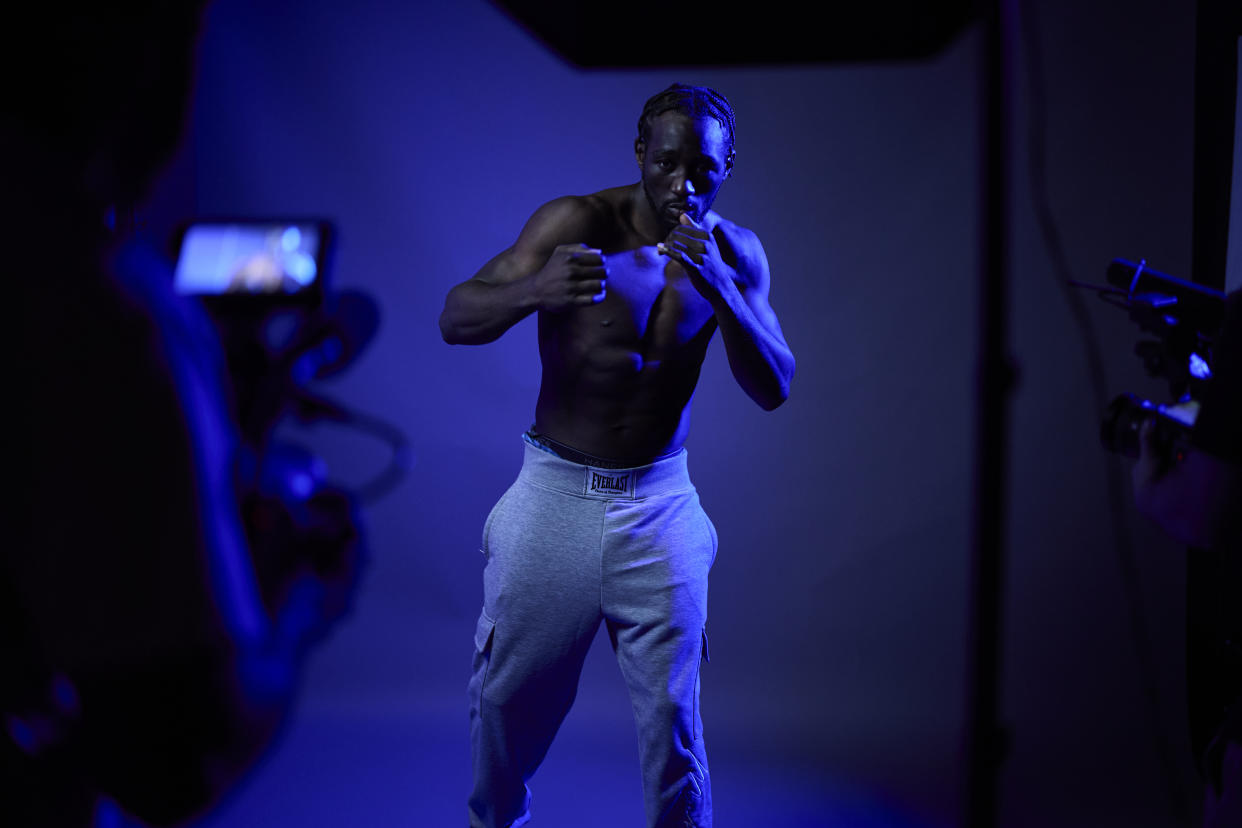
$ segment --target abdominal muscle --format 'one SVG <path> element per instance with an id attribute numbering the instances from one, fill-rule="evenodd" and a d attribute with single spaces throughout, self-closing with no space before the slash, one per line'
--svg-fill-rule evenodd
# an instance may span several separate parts
<path id="1" fill-rule="evenodd" d="M 607 298 L 598 304 L 560 314 L 540 314 L 539 337 L 543 373 L 535 420 L 536 429 L 554 440 L 590 455 L 639 465 L 681 448 L 688 432 L 691 402 L 707 345 L 716 327 L 710 306 L 693 288 L 683 270 L 648 247 L 605 256 Z"/>

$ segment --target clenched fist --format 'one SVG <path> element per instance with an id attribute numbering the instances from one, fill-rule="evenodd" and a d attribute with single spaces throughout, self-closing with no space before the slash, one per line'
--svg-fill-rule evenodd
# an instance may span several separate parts
<path id="1" fill-rule="evenodd" d="M 559 314 L 574 307 L 593 305 L 604 300 L 606 293 L 606 277 L 602 251 L 580 244 L 558 245 L 545 265 L 532 276 L 538 307 L 542 310 Z"/>

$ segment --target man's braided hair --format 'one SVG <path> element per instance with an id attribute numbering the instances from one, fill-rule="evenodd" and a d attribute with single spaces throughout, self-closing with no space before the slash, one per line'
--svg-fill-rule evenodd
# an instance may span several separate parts
<path id="1" fill-rule="evenodd" d="M 652 120 L 665 112 L 674 111 L 692 118 L 707 116 L 716 119 L 722 127 L 728 156 L 733 156 L 735 125 L 734 110 L 726 98 L 712 88 L 674 83 L 664 90 L 648 99 L 638 121 L 638 138 L 645 143 L 649 142 Z"/>

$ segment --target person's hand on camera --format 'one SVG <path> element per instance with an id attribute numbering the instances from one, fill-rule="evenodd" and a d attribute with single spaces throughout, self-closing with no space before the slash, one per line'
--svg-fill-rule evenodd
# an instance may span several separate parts
<path id="1" fill-rule="evenodd" d="M 304 499 L 256 495 L 249 498 L 244 509 L 245 522 L 265 607 L 285 637 L 297 632 L 298 650 L 322 638 L 349 610 L 367 558 L 360 513 L 355 497 L 341 488 L 325 486 Z"/>
<path id="2" fill-rule="evenodd" d="M 1140 511 L 1144 501 L 1157 481 L 1167 473 L 1167 461 L 1160 454 L 1154 442 L 1155 421 L 1149 418 L 1142 424 L 1139 435 L 1139 455 L 1131 471 L 1131 477 L 1136 499 L 1140 504 Z"/>
<path id="3" fill-rule="evenodd" d="M 1140 430 L 1140 455 L 1132 470 L 1132 481 L 1136 505 L 1140 513 L 1156 524 L 1168 535 L 1179 542 L 1197 548 L 1225 548 L 1238 546 L 1241 523 L 1237 506 L 1242 487 L 1236 467 L 1220 458 L 1189 445 L 1176 448 L 1170 458 L 1155 444 L 1154 423 L 1148 420 Z"/>

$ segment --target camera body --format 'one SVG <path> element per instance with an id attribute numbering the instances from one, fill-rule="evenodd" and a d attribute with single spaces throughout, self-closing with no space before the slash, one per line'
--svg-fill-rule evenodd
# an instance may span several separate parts
<path id="1" fill-rule="evenodd" d="M 236 478 L 242 518 L 263 601 L 270 613 L 282 605 L 292 584 L 308 573 L 328 584 L 338 581 L 351 585 L 357 574 L 361 522 L 355 493 L 328 482 L 325 463 L 310 450 L 276 437 L 277 426 L 292 418 L 302 423 L 345 418 L 345 409 L 309 390 L 308 382 L 345 370 L 379 324 L 376 312 L 366 316 L 369 333 L 361 338 L 338 315 L 343 298 L 329 290 L 330 267 L 336 235 L 333 225 L 325 219 L 211 219 L 195 221 L 181 228 L 173 239 L 177 250 L 173 284 L 177 293 L 198 299 L 217 329 L 224 351 L 232 399 L 241 439 Z M 365 299 L 366 310 L 374 312 L 374 303 Z"/>
<path id="2" fill-rule="evenodd" d="M 1150 377 L 1165 379 L 1170 389 L 1170 403 L 1160 404 L 1131 393 L 1118 394 L 1109 405 L 1101 418 L 1100 437 L 1106 450 L 1136 459 L 1141 452 L 1140 435 L 1145 424 L 1152 423 L 1151 437 L 1161 466 L 1170 466 L 1189 443 L 1203 386 L 1212 380 L 1212 349 L 1224 316 L 1224 293 L 1148 269 L 1144 261 L 1137 264 L 1118 258 L 1111 263 L 1106 275 L 1113 288 L 1098 288 L 1102 299 L 1124 309 L 1143 332 L 1156 338 L 1140 340 L 1133 349 Z"/>
<path id="3" fill-rule="evenodd" d="M 1171 462 L 1188 445 L 1197 407 L 1192 401 L 1179 406 L 1165 406 L 1142 398 L 1132 393 L 1123 393 L 1114 398 L 1103 415 L 1100 432 L 1101 441 L 1107 450 L 1134 459 L 1139 457 L 1141 449 L 1141 431 L 1148 422 L 1152 423 L 1152 442 L 1161 458 Z"/>
<path id="4" fill-rule="evenodd" d="M 323 345 L 322 334 L 335 299 L 328 286 L 336 235 L 333 225 L 325 219 L 226 219 L 198 219 L 180 228 L 173 240 L 177 249 L 174 288 L 180 294 L 198 299 L 215 325 L 224 348 L 237 414 L 246 444 L 254 450 L 268 443 L 274 427 L 289 411 L 306 379 L 293 377 L 293 365 Z"/>

